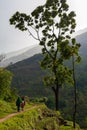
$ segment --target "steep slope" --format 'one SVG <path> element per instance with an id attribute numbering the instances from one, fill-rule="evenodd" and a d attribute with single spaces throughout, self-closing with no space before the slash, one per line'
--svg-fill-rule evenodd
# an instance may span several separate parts
<path id="1" fill-rule="evenodd" d="M 59 112 L 53 111 L 49 109 L 44 105 L 37 105 L 37 106 L 30 109 L 29 111 L 21 113 L 20 114 L 13 117 L 7 120 L 2 123 L 0 123 L 0 129 L 3 130 L 7 129 L 8 130 L 28 130 L 26 129 L 31 130 L 59 130 L 57 129 L 62 130 L 68 129 L 66 130 L 72 130 L 72 127 L 73 123 L 68 121 L 65 121 L 61 116 Z M 77 124 L 76 126 L 76 130 L 80 130 L 80 128 Z"/>
<path id="2" fill-rule="evenodd" d="M 27 95 L 30 97 L 35 97 L 39 96 L 37 97 L 45 96 L 49 95 L 50 91 L 50 90 L 45 87 L 44 86 L 43 82 L 43 78 L 45 74 L 45 70 L 44 72 L 40 67 L 40 61 L 42 58 L 41 54 L 36 54 L 38 55 L 35 55 L 32 57 L 25 60 L 19 62 L 15 64 L 8 67 L 6 68 L 9 69 L 11 72 L 12 70 L 13 76 L 12 87 L 16 87 L 18 90 L 20 94 Z"/>

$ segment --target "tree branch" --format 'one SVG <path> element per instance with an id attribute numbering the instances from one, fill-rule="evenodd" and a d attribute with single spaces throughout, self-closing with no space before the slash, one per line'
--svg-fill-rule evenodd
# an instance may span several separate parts
<path id="1" fill-rule="evenodd" d="M 47 49 L 46 45 L 44 43 L 44 47 L 46 51 L 50 56 L 53 60 L 54 58 L 51 54 Z"/>
<path id="2" fill-rule="evenodd" d="M 32 34 L 28 28 L 27 29 L 27 30 L 32 37 L 36 40 L 38 40 L 38 38 L 37 38 Z"/>

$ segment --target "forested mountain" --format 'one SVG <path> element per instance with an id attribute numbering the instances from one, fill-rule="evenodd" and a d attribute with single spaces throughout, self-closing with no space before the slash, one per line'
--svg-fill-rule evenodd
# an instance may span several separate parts
<path id="1" fill-rule="evenodd" d="M 27 95 L 30 97 L 35 97 L 40 96 L 38 97 L 45 95 L 43 94 L 48 95 L 46 94 L 44 89 L 45 89 L 42 81 L 43 79 L 44 74 L 45 76 L 45 72 L 40 68 L 40 64 L 39 63 L 42 57 L 41 54 L 38 54 L 30 58 L 19 62 L 15 64 L 8 67 L 8 69 L 12 71 L 13 73 L 13 79 L 12 86 L 17 88 L 20 94 Z"/>
<path id="2" fill-rule="evenodd" d="M 8 69 L 13 72 L 13 76 L 12 87 L 16 87 L 19 93 L 23 95 L 26 95 L 30 97 L 43 97 L 47 96 L 49 99 L 50 100 L 48 104 L 50 104 L 49 106 L 53 108 L 53 95 L 52 91 L 48 88 L 44 86 L 43 82 L 43 78 L 46 73 L 45 71 L 40 68 L 40 61 L 42 57 L 42 55 L 41 54 L 37 54 L 25 60 L 18 62 L 17 63 L 7 67 L 7 69 Z M 87 125 L 87 96 L 86 98 L 87 92 L 87 59 L 86 61 L 87 53 L 87 32 L 84 33 L 76 37 L 78 43 L 79 41 L 80 45 L 81 43 L 80 54 L 82 58 L 82 59 L 81 63 L 75 66 L 76 68 L 77 86 L 77 96 L 78 100 L 77 115 L 77 121 L 82 127 Z M 66 119 L 72 120 L 73 102 L 73 88 L 71 87 L 65 87 L 60 90 L 60 102 L 61 112 L 63 112 L 63 116 L 65 116 L 67 112 L 68 113 L 66 117 Z"/>

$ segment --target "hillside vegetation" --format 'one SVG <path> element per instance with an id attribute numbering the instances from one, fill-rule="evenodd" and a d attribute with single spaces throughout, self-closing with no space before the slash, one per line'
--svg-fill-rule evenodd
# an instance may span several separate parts
<path id="1" fill-rule="evenodd" d="M 52 91 L 51 92 L 50 88 L 45 87 L 43 82 L 43 78 L 46 73 L 45 71 L 40 68 L 40 64 L 39 64 L 42 58 L 42 56 L 41 54 L 37 54 L 32 57 L 25 60 L 19 62 L 10 66 L 9 65 L 7 69 L 8 69 L 14 74 L 12 84 L 13 89 L 15 87 L 16 87 L 18 91 L 19 94 L 23 95 L 27 95 L 31 98 L 43 97 L 47 97 L 48 99 L 47 106 L 53 109 L 54 109 L 54 99 Z M 82 58 L 82 60 L 80 64 L 75 66 L 76 70 L 77 86 L 77 98 L 78 102 L 77 107 L 77 121 L 80 125 L 82 127 L 86 128 L 87 126 L 87 99 L 86 101 L 87 95 L 87 61 L 86 63 L 87 55 L 86 51 L 87 49 L 87 36 L 86 38 L 87 32 L 83 34 L 80 34 L 82 35 L 76 37 L 77 41 L 81 43 L 80 53 Z M 61 112 L 62 112 L 64 117 L 66 117 L 66 119 L 72 120 L 73 102 L 73 93 L 72 95 L 73 88 L 69 86 L 65 86 L 67 87 L 60 89 L 60 106 Z M 67 116 L 66 114 L 67 112 Z"/>
<path id="2" fill-rule="evenodd" d="M 59 112 L 56 112 L 49 109 L 43 104 L 39 104 L 37 105 L 32 106 L 34 105 L 32 105 L 28 108 L 30 108 L 29 110 L 22 113 L 19 113 L 19 114 L 15 116 L 10 118 L 2 123 L 0 123 L 0 130 L 72 130 L 72 122 L 64 120 L 61 116 Z M 9 108 L 7 103 L 6 103 L 2 101 L 2 104 L 0 100 L 0 105 L 3 104 L 4 105 L 2 105 L 4 109 L 6 108 L 6 106 Z M 77 124 L 76 130 L 80 130 L 79 126 Z M 8 115 L 10 111 L 11 114 L 12 112 L 12 108 L 10 109 L 8 109 L 9 110 Z M 13 111 L 15 111 L 15 107 L 12 107 L 14 108 Z M 0 109 L 0 111 L 3 111 L 3 109 Z M 10 105 L 12 104 L 9 104 L 10 108 L 11 107 Z M 6 111 L 8 110 L 7 109 L 5 110 Z"/>
<path id="3" fill-rule="evenodd" d="M 19 94 L 23 95 L 27 95 L 31 98 L 36 98 L 47 97 L 48 99 L 47 106 L 53 109 L 54 109 L 54 99 L 53 94 L 50 88 L 46 87 L 43 82 L 43 78 L 46 73 L 42 69 L 41 71 L 40 65 L 39 63 L 42 57 L 41 54 L 38 54 L 30 58 L 19 62 L 15 64 L 8 67 L 8 69 L 12 72 L 14 76 L 13 75 L 12 87 L 16 87 L 19 93 Z M 87 126 L 86 118 L 87 112 L 87 105 L 86 94 L 87 96 L 86 86 L 87 82 L 86 77 L 86 63 L 85 61 L 85 66 L 83 62 L 81 62 L 81 64 L 76 66 L 77 70 L 77 88 L 78 92 L 77 95 L 78 100 L 77 113 L 77 121 L 80 125 L 82 128 Z M 63 115 L 66 119 L 71 120 L 72 120 L 73 106 L 73 96 L 72 91 L 73 93 L 73 88 L 69 86 L 66 87 L 61 89 L 60 90 L 60 108 Z M 82 104 L 83 102 L 83 106 Z M 66 114 L 67 112 L 67 116 Z M 85 57 L 84 58 L 85 60 Z"/>

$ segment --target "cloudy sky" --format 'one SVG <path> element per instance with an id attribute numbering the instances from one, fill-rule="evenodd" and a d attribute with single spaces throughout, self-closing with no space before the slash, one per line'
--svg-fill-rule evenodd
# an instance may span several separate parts
<path id="1" fill-rule="evenodd" d="M 33 40 L 34 39 L 28 36 L 30 35 L 26 32 L 22 32 L 16 29 L 12 26 L 9 24 L 9 20 L 12 15 L 17 11 L 23 12 L 29 14 L 34 10 L 37 6 L 45 3 L 45 0 L 0 0 L 0 54 L 3 53 L 11 52 L 17 50 L 28 47 L 29 46 L 31 46 L 35 44 L 37 42 Z M 75 11 L 77 16 L 76 15 L 76 20 L 77 24 L 76 31 L 83 29 L 87 27 L 87 0 L 67 0 L 71 10 Z"/>

